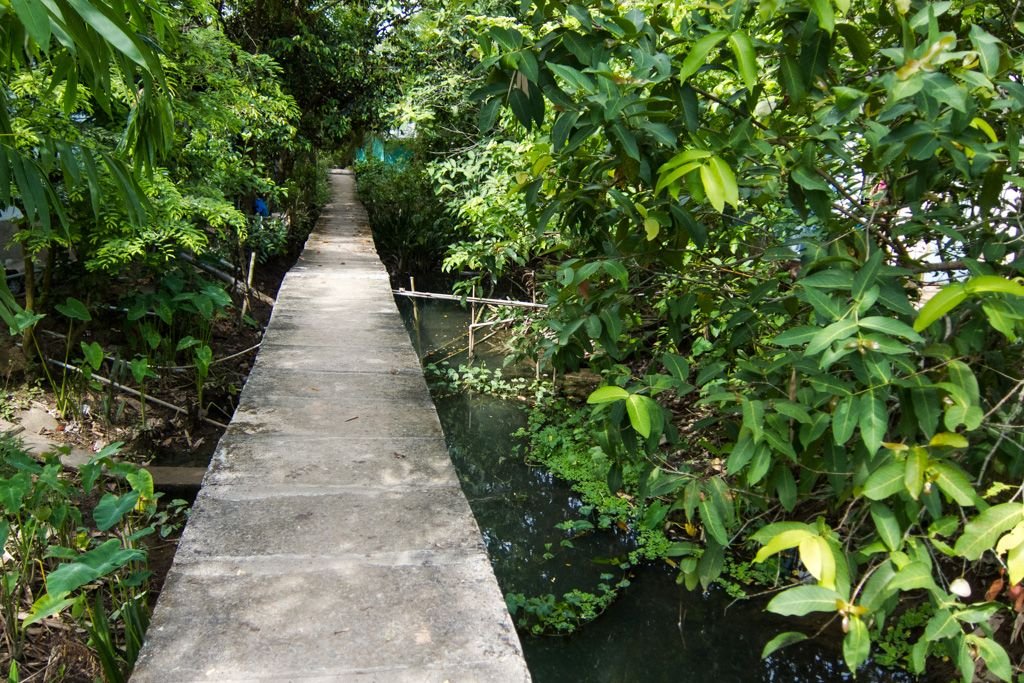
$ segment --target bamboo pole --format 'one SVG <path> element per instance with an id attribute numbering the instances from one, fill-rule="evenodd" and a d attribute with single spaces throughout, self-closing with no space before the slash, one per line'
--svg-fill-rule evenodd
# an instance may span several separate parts
<path id="1" fill-rule="evenodd" d="M 254 276 L 254 271 L 256 263 L 256 252 L 254 248 L 251 254 L 249 263 L 248 274 L 246 280 L 246 285 L 241 312 L 240 320 L 244 322 L 245 317 L 249 306 L 249 297 L 252 292 L 252 284 Z"/>
<path id="2" fill-rule="evenodd" d="M 468 297 L 446 294 L 411 291 L 402 288 L 393 291 L 393 295 L 436 300 L 442 300 L 483 304 L 495 306 L 505 306 L 536 309 L 543 310 L 549 307 L 545 304 L 512 300 L 478 297 Z"/>

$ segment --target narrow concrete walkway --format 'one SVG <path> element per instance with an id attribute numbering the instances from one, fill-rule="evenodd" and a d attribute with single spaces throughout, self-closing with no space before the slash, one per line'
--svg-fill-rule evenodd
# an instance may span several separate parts
<path id="1" fill-rule="evenodd" d="M 286 275 L 264 342 L 233 419 L 214 456 L 159 602 L 132 680 L 138 683 L 157 681 L 489 681 L 529 681 L 520 645 L 488 560 L 479 531 L 449 460 L 439 422 L 368 230 L 365 212 L 355 197 L 353 177 L 337 171 L 330 177 L 334 196 L 296 266 Z"/>

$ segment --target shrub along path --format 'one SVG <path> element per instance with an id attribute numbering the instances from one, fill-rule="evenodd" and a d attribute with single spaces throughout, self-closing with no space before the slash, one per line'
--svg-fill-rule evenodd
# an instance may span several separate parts
<path id="1" fill-rule="evenodd" d="M 215 454 L 156 609 L 132 681 L 308 681 L 361 680 L 400 681 L 529 680 L 519 642 L 488 561 L 479 532 L 449 460 L 439 422 L 377 254 L 350 174 L 332 174 L 333 198 L 295 267 L 286 275 L 264 341 L 234 417 Z"/>

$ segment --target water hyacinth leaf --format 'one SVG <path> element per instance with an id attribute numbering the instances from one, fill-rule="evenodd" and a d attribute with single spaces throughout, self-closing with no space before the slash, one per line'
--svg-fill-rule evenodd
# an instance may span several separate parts
<path id="1" fill-rule="evenodd" d="M 881 500 L 889 497 L 897 493 L 904 488 L 905 474 L 905 467 L 904 463 L 892 461 L 875 470 L 864 483 L 862 495 L 872 500 Z"/>
<path id="2" fill-rule="evenodd" d="M 786 616 L 804 616 L 813 612 L 835 612 L 843 601 L 840 595 L 834 590 L 818 586 L 799 586 L 785 590 L 774 597 L 766 607 L 767 611 Z"/>
<path id="3" fill-rule="evenodd" d="M 630 396 L 629 392 L 619 386 L 607 385 L 594 390 L 588 397 L 587 404 L 602 404 L 626 399 Z"/>
<path id="4" fill-rule="evenodd" d="M 849 629 L 844 638 L 843 645 L 843 651 L 844 659 L 850 671 L 856 672 L 861 665 L 866 662 L 870 653 L 870 636 L 866 625 L 859 616 L 849 616 Z"/>
<path id="5" fill-rule="evenodd" d="M 785 647 L 807 640 L 808 636 L 802 633 L 790 631 L 781 633 L 770 640 L 765 646 L 762 651 L 761 658 L 766 658 L 777 651 Z"/>

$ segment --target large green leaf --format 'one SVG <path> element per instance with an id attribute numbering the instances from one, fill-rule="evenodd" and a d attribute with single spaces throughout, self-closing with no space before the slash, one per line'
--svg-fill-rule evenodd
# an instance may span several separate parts
<path id="1" fill-rule="evenodd" d="M 749 36 L 741 31 L 735 31 L 729 35 L 728 41 L 736 59 L 737 69 L 747 89 L 753 91 L 758 82 L 758 68 L 753 44 Z"/>
<path id="2" fill-rule="evenodd" d="M 961 506 L 972 506 L 977 504 L 978 496 L 965 472 L 951 462 L 937 461 L 931 464 L 931 469 L 934 474 L 935 482 L 944 493 Z"/>
<path id="3" fill-rule="evenodd" d="M 83 554 L 76 560 L 62 565 L 46 576 L 46 592 L 56 597 L 65 596 L 84 585 L 109 574 L 130 562 L 146 559 L 145 551 L 122 548 L 119 539 L 110 539 L 98 547 Z"/>
<path id="4" fill-rule="evenodd" d="M 700 166 L 700 176 L 705 193 L 715 210 L 721 213 L 726 203 L 734 207 L 738 207 L 738 188 L 735 176 L 731 168 L 724 160 L 717 156 L 712 156 L 707 163 Z"/>
<path id="5" fill-rule="evenodd" d="M 834 441 L 837 445 L 841 446 L 848 442 L 852 435 L 856 427 L 858 419 L 858 413 L 855 409 L 858 400 L 853 396 L 845 396 L 837 402 L 832 415 L 832 429 Z"/>
<path id="6" fill-rule="evenodd" d="M 870 513 L 880 538 L 890 550 L 894 551 L 900 548 L 902 544 L 902 530 L 900 524 L 895 515 L 889 507 L 881 502 L 873 502 L 870 507 Z"/>
<path id="7" fill-rule="evenodd" d="M 802 633 L 790 631 L 778 634 L 767 643 L 763 649 L 761 655 L 762 659 L 766 658 L 775 652 L 787 646 L 807 640 L 808 636 Z"/>
<path id="8" fill-rule="evenodd" d="M 623 400 L 629 397 L 629 392 L 620 387 L 612 385 L 606 385 L 595 390 L 587 397 L 587 404 L 599 404 Z"/>
<path id="9" fill-rule="evenodd" d="M 859 616 L 850 616 L 848 629 L 843 642 L 843 651 L 844 659 L 850 671 L 856 672 L 859 668 L 869 658 L 871 641 L 867 626 Z"/>
<path id="10" fill-rule="evenodd" d="M 875 390 L 870 390 L 861 396 L 858 405 L 859 418 L 858 423 L 861 432 L 861 436 L 869 454 L 874 455 L 884 440 L 888 426 L 888 415 L 884 398 L 878 395 Z"/>
<path id="11" fill-rule="evenodd" d="M 1024 520 L 1024 503 L 1003 503 L 991 507 L 983 511 L 965 525 L 963 533 L 954 546 L 955 553 L 969 560 L 978 560 L 985 551 L 993 549 L 997 541 L 1002 534 Z"/>
<path id="12" fill-rule="evenodd" d="M 109 529 L 121 521 L 125 514 L 132 510 L 138 502 L 140 495 L 139 491 L 133 491 L 121 496 L 108 493 L 103 496 L 93 511 L 93 516 L 98 529 L 102 531 Z"/>
<path id="13" fill-rule="evenodd" d="M 951 283 L 935 294 L 920 310 L 913 326 L 914 330 L 919 332 L 925 329 L 955 308 L 967 298 L 967 291 L 962 283 Z"/>
<path id="14" fill-rule="evenodd" d="M 858 322 L 860 327 L 885 333 L 894 336 L 901 337 L 910 341 L 917 342 L 923 341 L 923 338 L 910 326 L 894 318 L 878 316 L 870 316 L 860 319 Z"/>
<path id="15" fill-rule="evenodd" d="M 695 42 L 684 60 L 679 72 L 678 77 L 681 83 L 685 83 L 688 79 L 707 63 L 707 58 L 710 52 L 723 40 L 730 34 L 724 31 L 720 31 L 705 36 Z"/>
<path id="16" fill-rule="evenodd" d="M 811 355 L 816 354 L 830 347 L 835 342 L 843 340 L 848 338 L 858 330 L 858 324 L 855 320 L 849 319 L 844 319 L 835 322 L 820 330 L 812 339 L 805 350 L 805 355 Z"/>
<path id="17" fill-rule="evenodd" d="M 842 597 L 834 590 L 818 586 L 798 586 L 786 590 L 775 596 L 766 607 L 767 611 L 786 616 L 803 616 L 813 612 L 836 612 L 842 602 Z"/>
<path id="18" fill-rule="evenodd" d="M 652 411 L 660 411 L 660 408 L 655 401 L 646 396 L 635 394 L 631 394 L 626 399 L 626 406 L 627 412 L 631 425 L 635 431 L 645 438 L 650 437 L 654 417 Z"/>
<path id="19" fill-rule="evenodd" d="M 892 461 L 875 470 L 864 483 L 862 494 L 872 500 L 882 500 L 891 496 L 904 489 L 904 474 L 905 466 L 902 462 Z"/>

